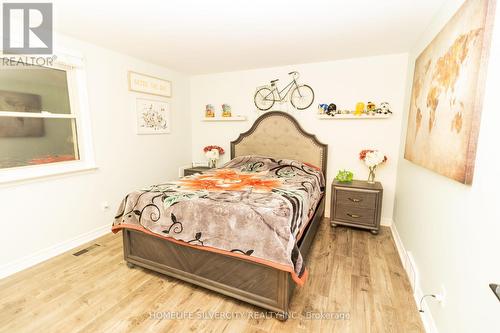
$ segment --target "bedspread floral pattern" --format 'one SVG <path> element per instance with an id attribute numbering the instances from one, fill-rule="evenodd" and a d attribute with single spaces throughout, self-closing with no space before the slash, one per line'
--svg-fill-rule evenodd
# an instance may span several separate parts
<path id="1" fill-rule="evenodd" d="M 296 241 L 314 212 L 323 192 L 325 182 L 321 171 L 313 167 L 297 161 L 256 156 L 242 156 L 232 160 L 222 167 L 204 173 L 183 178 L 178 181 L 159 184 L 128 194 L 121 204 L 113 225 L 114 231 L 131 226 L 144 228 L 155 234 L 172 238 L 189 244 L 242 254 L 247 256 L 290 267 L 290 272 L 296 281 L 304 277 L 305 267 Z"/>
<path id="2" fill-rule="evenodd" d="M 181 180 L 182 187 L 187 189 L 200 190 L 227 191 L 242 191 L 250 189 L 254 192 L 268 192 L 275 188 L 279 187 L 281 183 L 278 179 L 262 179 L 258 173 L 245 173 L 239 172 L 233 169 L 222 169 L 220 170 L 216 170 L 212 173 L 202 174 L 191 177 Z"/>

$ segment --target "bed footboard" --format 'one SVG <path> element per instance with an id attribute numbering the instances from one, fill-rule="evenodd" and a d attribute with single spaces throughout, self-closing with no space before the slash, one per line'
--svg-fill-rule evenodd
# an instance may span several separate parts
<path id="1" fill-rule="evenodd" d="M 288 316 L 288 307 L 295 285 L 291 278 L 289 273 L 265 265 L 218 253 L 209 252 L 176 244 L 142 232 L 123 228 L 123 238 L 124 258 L 128 264 L 136 265 L 171 276 L 263 308 L 277 313 L 278 319 L 286 320 Z M 324 213 L 324 197 L 323 197 L 299 244 L 303 257 L 306 257 Z"/>

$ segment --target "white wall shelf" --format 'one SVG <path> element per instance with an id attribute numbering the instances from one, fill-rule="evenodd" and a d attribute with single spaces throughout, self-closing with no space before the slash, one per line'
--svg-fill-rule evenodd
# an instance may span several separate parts
<path id="1" fill-rule="evenodd" d="M 389 118 L 393 115 L 391 114 L 378 114 L 372 115 L 364 114 L 360 115 L 348 114 L 337 114 L 334 116 L 332 116 L 324 114 L 319 114 L 316 116 L 320 119 L 336 120 L 347 119 L 385 119 Z"/>
<path id="2" fill-rule="evenodd" d="M 231 117 L 205 117 L 201 120 L 207 122 L 214 122 L 233 121 L 246 121 L 248 117 L 244 116 L 233 116 Z"/>

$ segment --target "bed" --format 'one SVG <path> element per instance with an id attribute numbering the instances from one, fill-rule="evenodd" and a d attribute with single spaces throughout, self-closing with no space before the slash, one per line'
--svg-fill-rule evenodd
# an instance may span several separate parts
<path id="1" fill-rule="evenodd" d="M 327 145 L 321 143 L 315 136 L 304 131 L 292 116 L 284 112 L 272 111 L 258 117 L 250 129 L 231 142 L 231 161 L 222 167 L 199 175 L 186 177 L 177 182 L 155 185 L 127 195 L 119 209 L 113 225 L 113 233 L 122 230 L 124 257 L 129 267 L 140 266 L 220 293 L 272 311 L 281 320 L 288 319 L 289 303 L 295 286 L 303 284 L 307 277 L 307 269 L 304 263 L 319 225 L 323 219 L 325 203 L 324 195 L 327 160 Z M 212 191 L 212 186 L 225 186 L 224 191 Z M 229 240 L 221 236 L 233 231 Z M 266 227 L 273 230 L 264 233 L 259 230 Z"/>

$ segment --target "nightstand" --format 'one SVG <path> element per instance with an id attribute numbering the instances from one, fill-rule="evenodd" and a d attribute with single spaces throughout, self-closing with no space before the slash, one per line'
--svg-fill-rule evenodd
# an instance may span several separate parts
<path id="1" fill-rule="evenodd" d="M 374 184 L 370 184 L 366 181 L 354 180 L 349 183 L 341 183 L 334 180 L 332 184 L 332 188 L 330 218 L 331 225 L 335 227 L 338 225 L 353 226 L 370 230 L 372 234 L 377 234 L 380 227 L 381 211 L 382 205 L 383 187 L 379 181 Z"/>
<path id="2" fill-rule="evenodd" d="M 205 166 L 198 166 L 196 167 L 192 167 L 184 169 L 184 176 L 188 176 L 193 175 L 199 173 L 201 173 L 210 169 L 209 167 Z"/>

